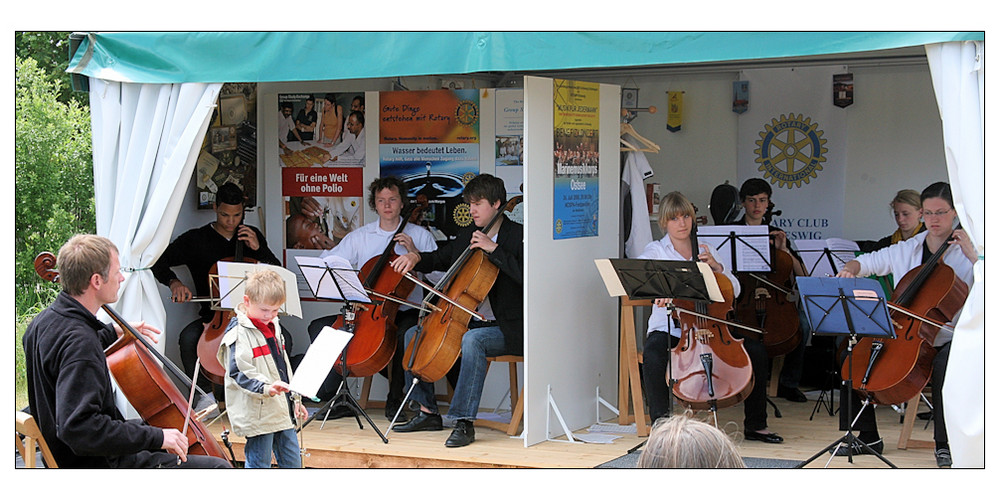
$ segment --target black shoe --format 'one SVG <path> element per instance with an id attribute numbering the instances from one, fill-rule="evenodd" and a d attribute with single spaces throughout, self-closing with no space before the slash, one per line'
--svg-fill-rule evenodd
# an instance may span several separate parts
<path id="1" fill-rule="evenodd" d="M 386 401 L 385 416 L 387 420 L 392 421 L 400 407 L 400 401 Z M 396 421 L 397 424 L 405 423 L 409 421 L 409 417 L 405 409 L 399 412 L 399 415 Z"/>
<path id="2" fill-rule="evenodd" d="M 952 465 L 952 460 L 950 452 L 950 449 L 946 449 L 942 448 L 935 451 L 935 455 L 937 466 L 940 468 L 950 468 Z"/>
<path id="3" fill-rule="evenodd" d="M 770 433 L 766 434 L 755 431 L 745 431 L 744 435 L 747 440 L 753 440 L 760 441 L 771 444 L 783 443 L 783 438 L 775 433 Z"/>
<path id="4" fill-rule="evenodd" d="M 921 412 L 917 413 L 917 418 L 921 420 L 931 420 L 933 416 L 933 412 L 931 411 L 924 411 L 926 412 Z"/>
<path id="5" fill-rule="evenodd" d="M 858 455 L 873 454 L 875 453 L 880 454 L 883 452 L 884 446 L 883 440 L 881 438 L 876 441 L 870 443 L 866 443 L 868 446 L 874 453 L 871 452 L 867 449 L 861 446 L 860 442 L 856 442 L 851 445 L 851 455 Z M 836 449 L 835 456 L 848 456 L 848 447 L 841 443 Z"/>
<path id="6" fill-rule="evenodd" d="M 469 420 L 459 420 L 455 422 L 455 427 L 445 444 L 445 446 L 450 448 L 455 447 L 462 447 L 470 444 L 475 441 L 475 432 L 473 422 Z"/>
<path id="7" fill-rule="evenodd" d="M 807 397 L 797 388 L 779 385 L 777 389 L 777 396 L 782 397 L 790 401 L 797 402 L 804 402 L 808 401 Z"/>
<path id="8" fill-rule="evenodd" d="M 355 416 L 354 411 L 348 406 L 344 405 L 340 405 L 333 408 L 330 412 L 328 416 L 324 416 L 326 420 L 333 420 L 342 418 L 347 417 L 351 417 Z"/>
<path id="9" fill-rule="evenodd" d="M 442 418 L 440 414 L 436 414 L 426 413 L 421 411 L 417 416 L 402 425 L 396 425 L 392 427 L 392 431 L 401 432 L 428 431 L 436 431 L 443 430 Z"/>

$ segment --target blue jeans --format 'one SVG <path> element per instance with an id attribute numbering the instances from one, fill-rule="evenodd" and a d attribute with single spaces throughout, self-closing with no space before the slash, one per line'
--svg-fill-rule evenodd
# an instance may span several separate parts
<path id="1" fill-rule="evenodd" d="M 455 419 L 474 420 L 478 414 L 480 401 L 487 373 L 488 363 L 486 357 L 498 356 L 506 353 L 504 336 L 498 326 L 469 329 L 462 338 L 460 365 L 460 372 L 448 412 L 448 416 Z M 420 381 L 411 393 L 411 398 L 433 412 L 438 411 L 434 395 L 434 387 L 432 383 Z M 417 327 L 412 327 L 404 334 L 407 346 L 415 334 Z M 411 386 L 413 378 L 411 373 L 406 372 L 406 389 Z"/>
<path id="2" fill-rule="evenodd" d="M 246 459 L 245 468 L 270 468 L 272 452 L 279 468 L 301 468 L 301 456 L 297 437 L 294 428 L 288 430 L 248 437 L 244 449 Z"/>

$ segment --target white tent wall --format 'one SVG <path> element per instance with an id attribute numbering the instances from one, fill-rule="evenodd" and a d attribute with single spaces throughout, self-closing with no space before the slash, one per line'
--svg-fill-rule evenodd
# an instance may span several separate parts
<path id="1" fill-rule="evenodd" d="M 597 258 L 617 257 L 619 245 L 619 199 L 618 110 L 620 91 L 618 85 L 600 85 L 600 137 L 598 236 L 557 240 L 553 236 L 553 84 L 552 79 L 525 77 L 525 264 L 525 445 L 532 445 L 563 434 L 558 418 L 563 418 L 571 432 L 596 423 L 597 391 L 605 401 L 614 401 L 617 393 L 618 300 L 609 296 L 593 262 Z M 605 409 L 601 419 L 612 417 Z"/>
<path id="2" fill-rule="evenodd" d="M 845 234 L 838 236 L 853 240 L 878 239 L 896 230 L 889 203 L 898 190 L 906 188 L 920 190 L 930 184 L 947 178 L 941 128 L 928 69 L 926 63 L 880 67 L 847 67 L 854 75 L 855 103 L 847 108 L 848 149 L 847 186 L 844 206 Z M 660 154 L 645 153 L 655 175 L 645 181 L 660 183 L 660 194 L 676 190 L 684 192 L 706 216 L 712 189 L 727 180 L 738 187 L 742 179 L 737 179 L 737 114 L 732 111 L 732 82 L 739 79 L 739 66 L 734 64 L 731 70 L 717 70 L 709 73 L 669 74 L 657 76 L 630 75 L 624 72 L 588 73 L 569 77 L 639 88 L 639 107 L 656 106 L 657 113 L 640 112 L 631 123 L 638 132 L 661 147 Z M 667 91 L 684 91 L 683 127 L 677 132 L 666 131 Z M 782 191 L 776 191 L 774 200 L 780 210 Z M 663 236 L 654 223 L 653 237 Z M 754 93 L 751 87 L 749 104 L 753 106 Z"/>

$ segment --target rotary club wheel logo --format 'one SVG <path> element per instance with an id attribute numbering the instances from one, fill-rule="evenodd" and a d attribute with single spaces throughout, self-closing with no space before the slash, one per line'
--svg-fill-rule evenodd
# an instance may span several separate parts
<path id="1" fill-rule="evenodd" d="M 760 164 L 758 170 L 780 187 L 801 187 L 802 182 L 809 183 L 809 179 L 817 177 L 817 171 L 822 170 L 822 163 L 827 160 L 823 155 L 829 150 L 824 146 L 827 140 L 822 138 L 824 132 L 818 129 L 818 124 L 812 122 L 811 118 L 798 114 L 781 115 L 779 119 L 772 118 L 771 123 L 764 126 L 765 130 L 759 133 L 761 139 L 754 143 L 759 147 L 754 150 L 755 162 Z"/>
<path id="2" fill-rule="evenodd" d="M 460 227 L 468 227 L 473 221 L 471 214 L 469 205 L 465 203 L 460 203 L 453 209 L 453 221 Z"/>
<path id="3" fill-rule="evenodd" d="M 555 223 L 555 230 L 557 234 L 561 234 L 562 233 L 563 225 L 562 219 L 557 219 Z"/>
<path id="4" fill-rule="evenodd" d="M 477 174 L 473 172 L 466 172 L 466 173 L 462 175 L 462 181 L 463 185 L 467 185 L 470 181 L 478 175 L 479 174 Z"/>
<path id="5" fill-rule="evenodd" d="M 473 124 L 478 120 L 479 116 L 478 106 L 473 102 L 469 100 L 461 100 L 456 109 L 456 118 L 459 124 L 468 126 Z"/>

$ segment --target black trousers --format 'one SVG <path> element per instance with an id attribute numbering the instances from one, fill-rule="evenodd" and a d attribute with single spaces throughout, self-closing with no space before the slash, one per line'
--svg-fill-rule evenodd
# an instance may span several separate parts
<path id="1" fill-rule="evenodd" d="M 671 348 L 677 345 L 679 339 L 662 330 L 648 333 L 643 349 L 643 362 L 642 371 L 647 403 L 653 421 L 668 414 L 671 395 L 666 381 L 667 367 Z M 754 376 L 754 386 L 752 391 L 744 402 L 744 431 L 757 431 L 767 428 L 767 397 L 766 392 L 769 373 L 769 359 L 765 348 L 761 342 L 748 338 L 744 338 L 744 346 L 750 359 Z M 742 338 L 737 334 L 733 334 L 734 338 Z"/>
<path id="2" fill-rule="evenodd" d="M 938 446 L 947 446 L 948 439 L 943 410 L 944 405 L 942 390 L 950 352 L 951 343 L 950 341 L 938 348 L 933 360 L 931 377 L 934 430 L 934 439 Z M 850 389 L 845 380 L 841 385 L 840 401 L 844 402 L 850 398 L 851 415 L 847 415 L 847 406 L 842 403 L 840 414 L 840 430 L 846 431 L 849 425 L 848 418 L 853 419 L 857 414 L 857 420 L 851 430 L 862 432 L 872 432 L 879 433 L 873 405 L 869 405 L 858 415 L 862 401 L 858 392 Z M 846 351 L 841 356 L 841 364 L 846 357 Z M 854 363 L 859 361 L 855 358 Z"/>

